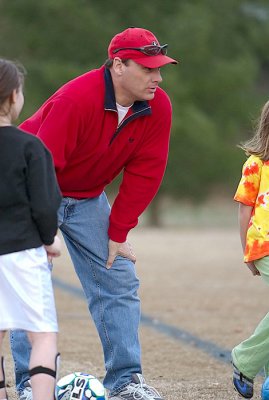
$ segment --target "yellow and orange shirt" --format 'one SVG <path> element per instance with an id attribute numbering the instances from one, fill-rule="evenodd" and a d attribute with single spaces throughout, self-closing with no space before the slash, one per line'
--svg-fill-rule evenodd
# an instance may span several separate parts
<path id="1" fill-rule="evenodd" d="M 262 161 L 259 157 L 251 155 L 244 164 L 242 170 L 242 176 L 235 194 L 234 200 L 253 207 L 252 215 L 249 224 L 246 241 L 246 246 L 244 254 L 244 261 L 246 262 L 255 260 L 263 257 L 269 255 L 269 161 Z"/>

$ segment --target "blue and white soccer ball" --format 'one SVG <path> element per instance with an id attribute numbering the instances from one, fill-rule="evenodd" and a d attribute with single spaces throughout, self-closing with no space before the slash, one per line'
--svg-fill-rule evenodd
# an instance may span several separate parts
<path id="1" fill-rule="evenodd" d="M 264 382 L 262 386 L 261 393 L 261 399 L 264 400 L 269 400 L 269 376 Z"/>
<path id="2" fill-rule="evenodd" d="M 56 385 L 55 394 L 56 400 L 105 400 L 105 389 L 101 382 L 97 378 L 92 375 L 80 372 L 76 372 L 65 376 L 58 381 Z"/>

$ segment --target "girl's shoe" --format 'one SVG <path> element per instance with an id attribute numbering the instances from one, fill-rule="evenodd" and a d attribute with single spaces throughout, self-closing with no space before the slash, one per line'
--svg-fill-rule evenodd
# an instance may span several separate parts
<path id="1" fill-rule="evenodd" d="M 267 378 L 266 378 L 262 386 L 261 393 L 261 399 L 264 400 L 269 400 L 269 377 Z"/>
<path id="2" fill-rule="evenodd" d="M 233 372 L 233 384 L 236 391 L 243 397 L 249 399 L 253 397 L 253 386 L 254 384 L 253 379 L 247 378 L 244 374 L 239 371 L 237 367 L 233 364 L 234 371 Z"/>

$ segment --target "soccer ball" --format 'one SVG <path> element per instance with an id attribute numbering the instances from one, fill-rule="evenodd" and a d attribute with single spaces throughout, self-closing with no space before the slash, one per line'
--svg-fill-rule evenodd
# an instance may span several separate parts
<path id="1" fill-rule="evenodd" d="M 261 396 L 262 400 L 269 400 L 269 378 L 267 378 L 264 382 L 262 386 L 261 392 Z"/>
<path id="2" fill-rule="evenodd" d="M 56 400 L 105 400 L 105 389 L 101 382 L 97 378 L 92 375 L 85 373 L 80 372 L 76 372 L 65 376 L 58 381 L 56 385 L 55 394 Z"/>

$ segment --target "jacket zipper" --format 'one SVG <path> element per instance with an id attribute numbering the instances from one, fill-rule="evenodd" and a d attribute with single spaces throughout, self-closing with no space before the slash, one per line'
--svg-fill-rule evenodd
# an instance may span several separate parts
<path id="1" fill-rule="evenodd" d="M 146 113 L 144 114 L 145 111 L 151 108 L 149 107 L 148 107 L 144 109 L 136 112 L 131 115 L 127 118 L 122 121 L 113 135 L 109 143 L 110 146 L 112 143 L 116 138 L 120 132 L 123 127 L 127 125 L 127 123 L 128 123 L 133 120 L 139 117 L 139 114 L 146 115 L 147 115 Z"/>

